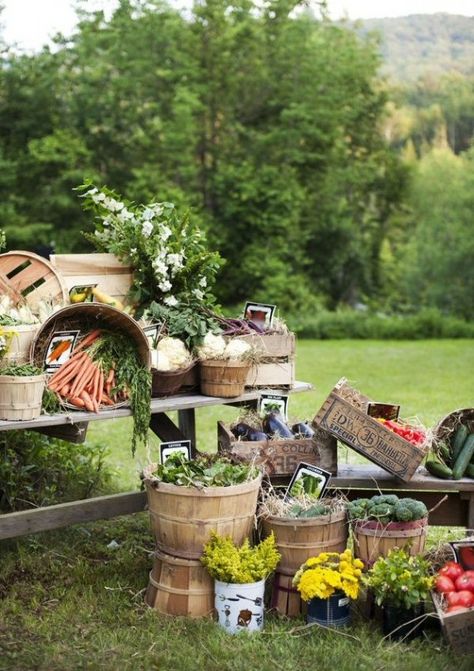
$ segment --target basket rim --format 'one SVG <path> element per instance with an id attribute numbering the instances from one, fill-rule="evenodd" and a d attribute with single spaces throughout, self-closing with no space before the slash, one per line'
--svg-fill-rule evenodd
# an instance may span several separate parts
<path id="1" fill-rule="evenodd" d="M 417 520 L 402 522 L 392 521 L 385 524 L 375 520 L 361 520 L 363 519 L 353 520 L 354 528 L 357 530 L 362 529 L 372 529 L 384 531 L 385 530 L 400 530 L 400 531 L 424 527 L 428 525 L 428 514 L 426 516 Z"/>
<path id="2" fill-rule="evenodd" d="M 345 509 L 340 511 L 336 511 L 323 515 L 312 517 L 299 518 L 278 516 L 274 515 L 266 515 L 261 518 L 263 523 L 267 522 L 279 524 L 280 523 L 284 526 L 292 526 L 294 525 L 303 527 L 308 526 L 313 526 L 317 520 L 322 522 L 329 521 L 341 521 L 345 519 L 347 515 Z"/>
<path id="3" fill-rule="evenodd" d="M 256 485 L 260 486 L 264 474 L 260 471 L 256 477 L 243 483 L 228 486 L 204 487 L 200 489 L 196 487 L 187 487 L 163 482 L 152 476 L 150 471 L 158 465 L 153 463 L 145 466 L 143 470 L 144 478 L 144 484 L 150 489 L 158 492 L 191 497 L 199 497 L 208 498 L 220 496 L 224 496 L 232 494 L 246 493 L 254 490 Z"/>

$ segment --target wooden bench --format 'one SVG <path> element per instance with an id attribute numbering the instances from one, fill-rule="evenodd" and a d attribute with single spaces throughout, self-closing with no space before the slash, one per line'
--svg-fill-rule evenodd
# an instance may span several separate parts
<path id="1" fill-rule="evenodd" d="M 467 478 L 459 480 L 445 480 L 437 478 L 429 474 L 424 467 L 420 467 L 409 482 L 401 482 L 382 469 L 372 464 L 356 465 L 343 464 L 338 466 L 338 475 L 330 480 L 329 488 L 337 488 L 351 500 L 361 497 L 374 495 L 379 489 L 385 494 L 396 494 L 402 496 L 408 496 L 423 501 L 429 509 L 434 508 L 445 496 L 446 498 L 430 515 L 429 520 L 431 525 L 442 526 L 459 526 L 474 530 L 474 480 Z"/>

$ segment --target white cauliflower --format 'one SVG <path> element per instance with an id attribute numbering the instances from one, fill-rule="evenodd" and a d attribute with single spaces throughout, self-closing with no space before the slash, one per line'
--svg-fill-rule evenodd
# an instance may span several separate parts
<path id="1" fill-rule="evenodd" d="M 205 337 L 202 345 L 198 349 L 198 355 L 201 360 L 220 359 L 224 358 L 224 352 L 226 348 L 226 341 L 222 336 L 213 334 L 212 332 L 208 332 Z"/>
<path id="2" fill-rule="evenodd" d="M 224 354 L 224 358 L 233 360 L 242 358 L 251 348 L 249 344 L 242 340 L 236 339 L 231 339 L 228 343 L 225 349 Z"/>
<path id="3" fill-rule="evenodd" d="M 165 337 L 159 340 L 156 350 L 157 354 L 157 370 L 166 371 L 172 371 L 181 369 L 186 367 L 191 363 L 192 359 L 191 355 L 182 341 L 176 338 Z"/>

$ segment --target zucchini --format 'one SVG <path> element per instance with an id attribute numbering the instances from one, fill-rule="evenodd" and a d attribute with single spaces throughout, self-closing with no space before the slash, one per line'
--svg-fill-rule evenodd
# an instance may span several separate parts
<path id="1" fill-rule="evenodd" d="M 453 473 L 451 469 L 439 460 L 435 459 L 431 456 L 426 460 L 425 467 L 428 471 L 428 472 L 436 477 L 444 479 L 450 479 L 453 477 Z"/>
<path id="2" fill-rule="evenodd" d="M 461 424 L 458 428 L 452 439 L 451 443 L 452 449 L 452 463 L 454 464 L 458 457 L 468 436 L 468 430 L 466 426 Z"/>
<path id="3" fill-rule="evenodd" d="M 458 456 L 454 464 L 453 469 L 453 478 L 458 479 L 462 478 L 466 470 L 471 458 L 474 453 L 474 433 L 470 433 L 465 441 L 461 451 Z"/>
<path id="4" fill-rule="evenodd" d="M 464 475 L 469 478 L 474 479 L 474 465 L 473 463 L 469 463 L 467 467 Z"/>

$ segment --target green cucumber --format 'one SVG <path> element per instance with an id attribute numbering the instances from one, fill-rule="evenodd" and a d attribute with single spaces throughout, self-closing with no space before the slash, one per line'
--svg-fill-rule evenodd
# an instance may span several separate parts
<path id="1" fill-rule="evenodd" d="M 442 460 L 449 465 L 451 461 L 451 451 L 448 445 L 443 441 L 442 441 L 437 444 L 437 451 Z"/>
<path id="2" fill-rule="evenodd" d="M 450 479 L 453 477 L 453 473 L 451 469 L 447 466 L 441 462 L 432 458 L 428 458 L 426 461 L 425 466 L 429 473 L 439 478 L 446 479 Z"/>
<path id="3" fill-rule="evenodd" d="M 467 477 L 474 479 L 474 464 L 472 463 L 468 464 L 468 465 L 464 474 Z"/>
<path id="4" fill-rule="evenodd" d="M 474 433 L 470 433 L 465 441 L 461 451 L 455 461 L 453 468 L 453 478 L 458 479 L 462 478 L 466 470 L 471 458 L 474 453 Z"/>
<path id="5" fill-rule="evenodd" d="M 458 457 L 468 436 L 468 430 L 466 426 L 461 424 L 458 428 L 452 439 L 451 443 L 452 447 L 452 463 L 454 464 Z"/>

